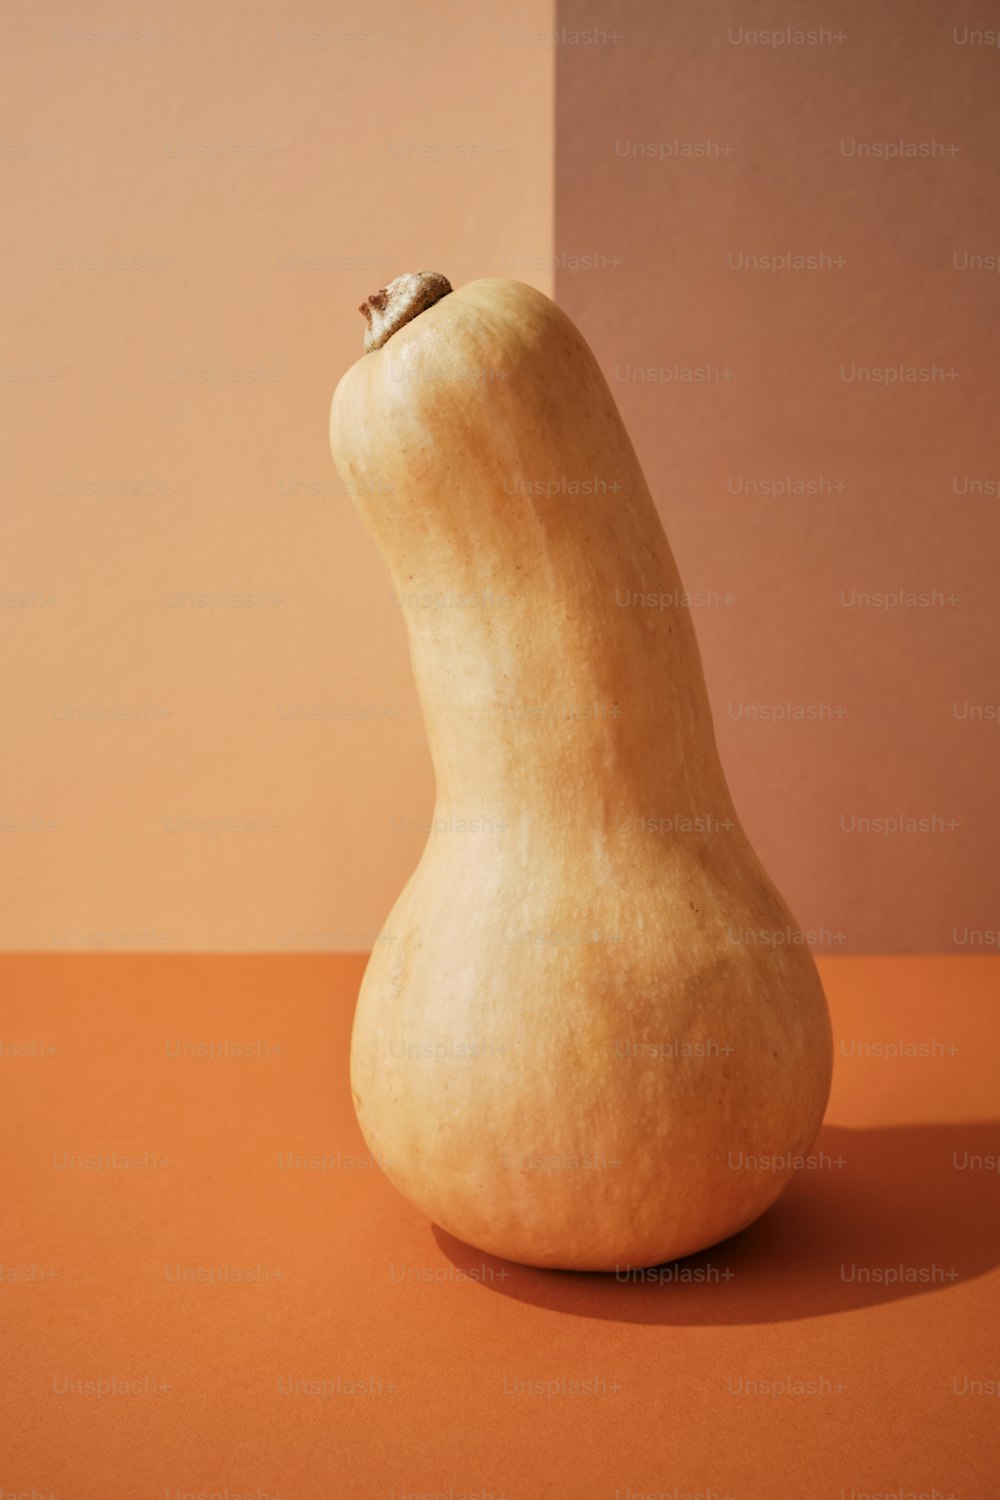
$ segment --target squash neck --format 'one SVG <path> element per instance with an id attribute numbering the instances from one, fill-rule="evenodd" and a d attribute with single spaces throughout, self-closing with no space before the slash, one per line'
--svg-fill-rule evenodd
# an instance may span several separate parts
<path id="1" fill-rule="evenodd" d="M 438 537 L 433 568 L 422 569 L 419 548 L 405 548 L 406 572 L 390 563 L 395 603 L 404 615 L 438 786 L 439 806 L 464 814 L 477 810 L 530 808 L 544 818 L 564 819 L 583 803 L 614 821 L 621 813 L 658 819 L 691 812 L 727 816 L 732 809 L 717 755 L 712 720 L 690 613 L 662 532 L 669 568 L 657 567 L 659 582 L 653 608 L 642 568 L 620 559 L 642 555 L 623 545 L 620 558 L 594 535 L 585 515 L 576 517 L 575 545 L 563 530 L 557 547 L 547 547 L 542 536 L 528 549 L 510 535 L 508 547 L 499 546 L 495 524 L 479 544 L 466 527 L 444 566 Z M 626 498 L 617 529 L 627 531 L 631 521 L 646 526 L 645 497 Z"/>

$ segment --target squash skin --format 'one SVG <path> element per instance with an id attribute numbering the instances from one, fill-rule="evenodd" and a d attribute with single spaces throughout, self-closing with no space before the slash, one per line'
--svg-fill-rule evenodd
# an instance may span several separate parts
<path id="1" fill-rule="evenodd" d="M 434 820 L 444 820 L 392 910 L 366 970 L 354 1021 L 350 1081 L 365 1142 L 402 1193 L 451 1234 L 485 1252 L 537 1267 L 603 1271 L 650 1266 L 708 1247 L 749 1224 L 776 1199 L 817 1136 L 832 1075 L 832 1039 L 825 999 L 809 948 L 734 940 L 737 934 L 785 932 L 796 925 L 741 829 L 720 766 L 696 637 L 670 548 L 610 391 L 583 337 L 549 298 L 515 281 L 470 282 L 413 319 L 343 375 L 333 399 L 330 430 L 333 459 L 385 561 L 402 607 L 438 786 Z M 510 493 L 519 480 L 531 486 L 596 477 L 610 488 L 595 494 Z M 675 832 L 637 829 L 635 820 L 694 821 Z M 621 602 L 639 595 L 675 601 L 652 610 Z"/>

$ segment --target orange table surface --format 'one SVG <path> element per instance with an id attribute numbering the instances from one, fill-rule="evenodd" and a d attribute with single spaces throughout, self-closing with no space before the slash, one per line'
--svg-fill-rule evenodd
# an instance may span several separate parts
<path id="1" fill-rule="evenodd" d="M 642 1281 L 533 1270 L 494 1260 L 451 1239 L 404 1202 L 369 1159 L 352 1113 L 347 1066 L 352 1013 L 363 956 L 66 955 L 8 955 L 0 959 L 0 1096 L 3 1100 L 0 1496 L 232 1500 L 372 1500 L 697 1497 L 701 1500 L 859 1500 L 870 1495 L 981 1500 L 1000 1495 L 998 1312 L 998 960 L 982 956 L 822 958 L 837 1048 L 833 1096 L 814 1159 L 770 1212 L 739 1236 Z"/>

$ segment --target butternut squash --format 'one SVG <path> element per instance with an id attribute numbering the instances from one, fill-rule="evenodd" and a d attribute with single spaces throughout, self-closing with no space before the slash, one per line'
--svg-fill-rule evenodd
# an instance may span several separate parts
<path id="1" fill-rule="evenodd" d="M 534 1266 L 599 1271 L 644 1267 L 706 1248 L 748 1225 L 775 1200 L 814 1140 L 828 1099 L 833 1054 L 827 1006 L 811 954 L 741 828 L 721 769 L 692 619 L 662 525 L 607 384 L 581 333 L 550 299 L 511 279 L 480 279 L 453 291 L 442 276 L 419 272 L 395 282 L 365 303 L 369 351 L 341 377 L 332 402 L 330 431 L 333 459 L 386 563 L 404 615 L 438 789 L 432 832 L 369 960 L 354 1020 L 350 1073 L 364 1139 L 400 1191 L 448 1232 L 485 1252 Z"/>

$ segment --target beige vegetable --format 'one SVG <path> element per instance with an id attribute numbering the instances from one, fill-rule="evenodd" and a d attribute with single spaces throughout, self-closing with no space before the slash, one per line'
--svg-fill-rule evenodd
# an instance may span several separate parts
<path id="1" fill-rule="evenodd" d="M 747 1225 L 774 1201 L 817 1135 L 833 1067 L 830 1022 L 813 959 L 740 826 L 720 767 L 695 633 L 672 555 L 636 457 L 597 362 L 572 322 L 541 293 L 509 279 L 481 279 L 452 292 L 445 279 L 418 272 L 369 299 L 370 351 L 342 377 L 332 402 L 331 444 L 335 462 L 384 558 L 403 609 L 437 783 L 435 826 L 367 967 L 355 1019 L 351 1069 L 357 1115 L 369 1146 L 399 1189 L 447 1231 L 484 1251 L 536 1266 L 597 1270 L 647 1266 L 703 1249 Z"/>

